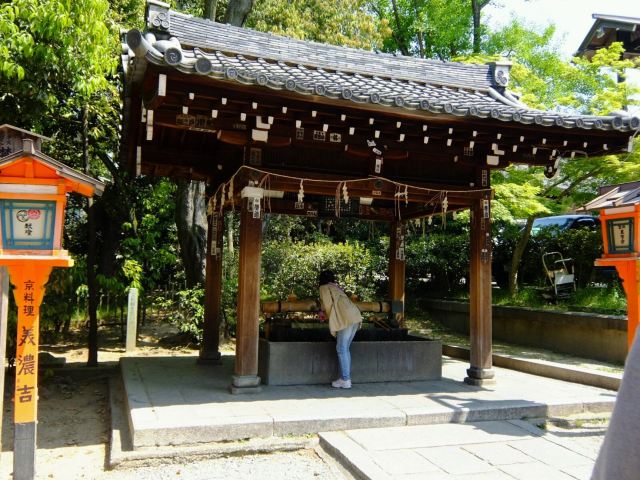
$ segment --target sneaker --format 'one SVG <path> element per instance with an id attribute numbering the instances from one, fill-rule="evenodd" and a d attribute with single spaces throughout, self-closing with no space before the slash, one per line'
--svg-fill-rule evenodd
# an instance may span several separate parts
<path id="1" fill-rule="evenodd" d="M 331 383 L 332 388 L 337 388 L 350 389 L 352 385 L 350 380 L 344 380 L 340 378 Z"/>

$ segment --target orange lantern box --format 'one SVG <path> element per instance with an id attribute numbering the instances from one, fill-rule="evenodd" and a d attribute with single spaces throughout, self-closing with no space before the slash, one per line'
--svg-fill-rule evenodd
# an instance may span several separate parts
<path id="1" fill-rule="evenodd" d="M 623 282 L 627 299 L 628 333 L 628 344 L 630 348 L 638 326 L 640 322 L 639 313 L 640 281 L 640 182 L 632 182 L 623 184 L 602 187 L 600 191 L 601 195 L 585 206 L 585 210 L 598 210 L 600 214 L 604 251 L 602 258 L 596 259 L 595 264 L 599 266 L 614 266 Z"/>
<path id="2" fill-rule="evenodd" d="M 25 257 L 31 257 L 35 260 L 43 260 L 48 256 L 50 261 L 60 258 L 60 266 L 69 266 L 73 264 L 66 251 L 62 249 L 62 236 L 67 193 L 76 192 L 85 196 L 100 195 L 104 189 L 104 184 L 49 157 L 39 150 L 41 140 L 47 138 L 7 125 L 1 125 L 0 130 L 0 156 L 0 175 L 0 264 L 9 265 L 13 258 L 24 261 Z"/>
<path id="3" fill-rule="evenodd" d="M 35 463 L 38 384 L 39 308 L 45 293 L 45 285 L 53 267 L 71 267 L 74 261 L 62 247 L 64 216 L 68 193 L 75 192 L 85 196 L 100 195 L 104 189 L 104 184 L 49 157 L 40 151 L 40 144 L 48 138 L 8 125 L 1 125 L 0 130 L 0 266 L 8 267 L 10 279 L 15 286 L 14 295 L 18 311 L 16 354 L 16 375 L 14 399 L 14 421 L 15 425 L 14 444 L 14 473 L 19 472 L 21 478 L 33 478 L 35 474 Z"/>

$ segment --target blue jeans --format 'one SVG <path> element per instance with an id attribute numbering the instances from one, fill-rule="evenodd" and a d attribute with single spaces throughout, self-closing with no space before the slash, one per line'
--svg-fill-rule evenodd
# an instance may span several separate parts
<path id="1" fill-rule="evenodd" d="M 336 348 L 341 376 L 343 380 L 351 380 L 351 363 L 350 346 L 359 327 L 360 323 L 354 323 L 342 330 L 339 330 L 336 334 L 336 339 L 337 341 Z"/>

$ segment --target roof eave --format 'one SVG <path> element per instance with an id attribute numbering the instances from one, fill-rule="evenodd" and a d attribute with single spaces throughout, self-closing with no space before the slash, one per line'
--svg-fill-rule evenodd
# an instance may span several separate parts
<path id="1" fill-rule="evenodd" d="M 39 151 L 20 150 L 10 155 L 0 158 L 0 168 L 3 168 L 23 158 L 35 158 L 48 166 L 55 171 L 59 175 L 65 179 L 80 183 L 91 188 L 96 196 L 102 196 L 106 185 L 102 182 L 91 177 L 56 160 Z"/>

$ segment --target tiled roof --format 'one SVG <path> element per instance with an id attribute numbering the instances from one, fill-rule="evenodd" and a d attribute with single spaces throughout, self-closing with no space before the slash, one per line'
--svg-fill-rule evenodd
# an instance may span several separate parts
<path id="1" fill-rule="evenodd" d="M 485 88 L 496 85 L 492 80 L 492 68 L 488 65 L 477 65 L 421 59 L 413 57 L 395 55 L 307 41 L 303 41 L 225 24 L 221 24 L 170 11 L 170 35 L 179 39 L 183 46 L 200 48 L 212 51 L 223 51 L 229 54 L 263 58 L 271 60 L 304 65 L 309 68 L 315 68 L 371 75 L 393 76 L 398 79 L 420 81 L 430 80 L 440 84 L 464 86 L 470 88 Z"/>
<path id="2" fill-rule="evenodd" d="M 584 210 L 598 210 L 606 208 L 611 208 L 636 205 L 640 203 L 640 182 L 632 182 L 628 183 L 616 185 L 608 187 L 605 192 L 584 206 Z"/>
<path id="3" fill-rule="evenodd" d="M 133 65 L 133 75 L 140 58 L 158 66 L 172 67 L 184 73 L 195 74 L 262 87 L 359 103 L 378 104 L 399 109 L 420 110 L 436 114 L 498 119 L 503 121 L 570 128 L 629 131 L 640 128 L 640 118 L 621 115 L 600 117 L 563 114 L 530 109 L 506 90 L 509 73 L 509 64 L 473 65 L 397 56 L 297 40 L 216 23 L 171 11 L 164 4 L 150 0 L 147 15 L 149 30 L 145 35 L 136 30 L 129 31 L 123 44 L 125 65 Z"/>
<path id="4" fill-rule="evenodd" d="M 608 44 L 611 40 L 616 41 L 616 35 L 608 40 L 606 29 L 615 32 L 637 32 L 640 27 L 640 17 L 632 17 L 602 14 L 593 13 L 592 16 L 594 23 L 580 45 L 576 53 L 577 56 L 583 55 L 587 51 L 594 48 L 598 48 Z M 640 51 L 636 50 L 635 53 L 640 54 Z"/>

